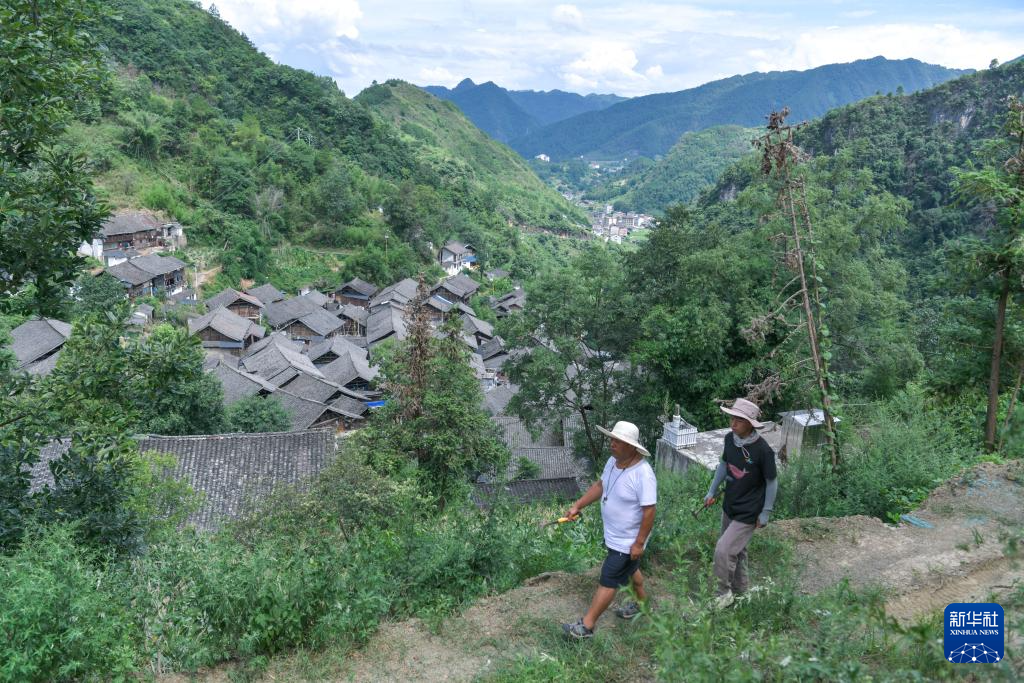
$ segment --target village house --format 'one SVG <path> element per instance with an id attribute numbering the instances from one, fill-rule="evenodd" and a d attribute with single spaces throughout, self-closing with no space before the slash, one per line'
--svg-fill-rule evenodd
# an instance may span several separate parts
<path id="1" fill-rule="evenodd" d="M 343 432 L 355 427 L 363 420 L 362 416 L 347 413 L 343 408 L 328 405 L 298 396 L 283 389 L 279 389 L 275 394 L 291 418 L 291 427 L 292 431 L 306 430 L 320 428 L 328 428 L 338 432 Z"/>
<path id="2" fill-rule="evenodd" d="M 391 302 L 403 305 L 407 304 L 416 298 L 418 290 L 418 281 L 411 278 L 406 278 L 381 290 L 371 298 L 369 305 L 371 309 L 378 305 Z"/>
<path id="3" fill-rule="evenodd" d="M 459 273 L 443 280 L 433 288 L 432 293 L 440 295 L 449 302 L 454 303 L 460 302 L 468 304 L 472 295 L 476 293 L 480 286 L 477 282 L 465 274 Z"/>
<path id="4" fill-rule="evenodd" d="M 390 337 L 394 337 L 400 340 L 405 339 L 407 335 L 407 326 L 405 320 L 405 308 L 393 302 L 389 302 L 374 306 L 371 310 L 367 323 L 366 336 L 368 348 L 372 348 Z"/>
<path id="5" fill-rule="evenodd" d="M 258 374 L 276 387 L 284 386 L 301 374 L 307 374 L 323 379 L 323 374 L 302 351 L 302 345 L 290 340 L 283 332 L 268 335 L 245 351 L 240 362 L 240 368 L 247 372 Z"/>
<path id="6" fill-rule="evenodd" d="M 221 306 L 200 317 L 188 321 L 189 334 L 200 337 L 204 348 L 227 349 L 237 356 L 245 349 L 264 337 L 264 329 L 249 319 L 241 316 L 226 308 Z"/>
<path id="7" fill-rule="evenodd" d="M 71 335 L 72 325 L 56 319 L 44 318 L 26 321 L 11 331 L 12 343 L 11 350 L 15 357 L 15 370 L 41 376 L 49 374 L 55 367 L 63 345 Z"/>
<path id="8" fill-rule="evenodd" d="M 366 333 L 366 328 L 370 313 L 366 308 L 347 303 L 341 305 L 335 313 L 337 317 L 342 323 L 342 327 L 339 333 L 345 335 L 359 337 L 365 337 Z"/>
<path id="9" fill-rule="evenodd" d="M 374 285 L 359 278 L 355 278 L 343 284 L 336 289 L 334 293 L 334 298 L 336 302 L 343 305 L 347 304 L 365 309 L 369 307 L 370 299 L 378 292 L 378 288 Z"/>
<path id="10" fill-rule="evenodd" d="M 449 276 L 454 275 L 460 272 L 465 268 L 473 269 L 477 267 L 477 261 L 475 249 L 470 245 L 453 240 L 446 243 L 441 249 L 438 256 L 438 260 L 441 266 Z"/>
<path id="11" fill-rule="evenodd" d="M 205 371 L 217 377 L 223 387 L 223 402 L 226 407 L 240 400 L 254 396 L 270 396 L 277 390 L 274 385 L 256 374 L 245 372 L 225 362 L 217 361 Z"/>
<path id="12" fill-rule="evenodd" d="M 492 308 L 499 319 L 503 318 L 512 313 L 523 310 L 526 296 L 524 291 L 521 287 L 517 286 L 513 291 L 495 299 Z"/>
<path id="13" fill-rule="evenodd" d="M 185 288 L 185 264 L 176 258 L 154 254 L 135 258 L 106 269 L 108 273 L 122 282 L 130 299 L 142 296 L 168 296 L 182 292 Z"/>
<path id="14" fill-rule="evenodd" d="M 261 323 L 263 315 L 264 303 L 255 296 L 237 291 L 231 288 L 223 290 L 206 301 L 207 310 L 212 310 L 223 307 L 234 313 L 255 323 Z"/>
<path id="15" fill-rule="evenodd" d="M 256 298 L 263 303 L 264 307 L 285 299 L 286 295 L 268 282 L 260 286 L 246 289 L 245 293 Z"/>
<path id="16" fill-rule="evenodd" d="M 491 340 L 494 336 L 494 327 L 488 322 L 475 317 L 474 315 L 465 314 L 462 317 L 464 331 L 475 338 L 477 347 L 486 342 Z"/>
<path id="17" fill-rule="evenodd" d="M 321 342 L 334 336 L 344 333 L 344 322 L 322 308 L 317 308 L 280 328 L 292 339 L 301 342 L 306 345 Z"/>
<path id="18" fill-rule="evenodd" d="M 510 277 L 511 273 L 506 270 L 498 268 L 485 273 L 485 277 L 491 282 Z"/>
<path id="19" fill-rule="evenodd" d="M 372 391 L 373 384 L 378 374 L 378 367 L 370 366 L 364 349 L 361 354 L 353 350 L 349 352 L 342 351 L 332 361 L 318 366 L 325 378 L 351 391 L 366 393 Z"/>

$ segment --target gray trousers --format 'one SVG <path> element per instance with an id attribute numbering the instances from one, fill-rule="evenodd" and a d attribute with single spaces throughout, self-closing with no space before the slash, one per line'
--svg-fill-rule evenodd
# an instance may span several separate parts
<path id="1" fill-rule="evenodd" d="M 715 549 L 713 570 L 718 582 L 718 595 L 731 591 L 738 594 L 745 592 L 749 585 L 746 563 L 747 558 L 746 547 L 753 535 L 756 525 L 743 523 L 729 518 L 723 510 L 722 517 L 721 534 Z"/>

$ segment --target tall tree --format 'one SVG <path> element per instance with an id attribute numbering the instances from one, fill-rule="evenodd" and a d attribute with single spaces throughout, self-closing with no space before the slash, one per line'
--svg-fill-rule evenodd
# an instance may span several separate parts
<path id="1" fill-rule="evenodd" d="M 971 238 L 962 241 L 957 248 L 967 267 L 994 290 L 996 301 L 988 391 L 988 400 L 984 439 L 987 450 L 995 450 L 996 446 L 1000 378 L 1007 312 L 1013 294 L 1019 290 L 1021 275 L 1024 271 L 1024 102 L 1010 96 L 1006 121 L 1006 132 L 1011 149 L 1010 156 L 1001 164 L 993 164 L 983 169 L 968 169 L 957 174 L 957 193 L 964 200 L 984 203 L 991 208 L 993 215 L 992 225 L 983 238 Z"/>
<path id="2" fill-rule="evenodd" d="M 617 401 L 622 397 L 626 379 L 633 372 L 626 355 L 637 330 L 631 295 L 626 286 L 620 252 L 598 245 L 585 249 L 568 268 L 542 275 L 527 290 L 528 305 L 522 313 L 507 318 L 498 329 L 512 348 L 528 349 L 508 362 L 507 371 L 511 381 L 519 386 L 519 392 L 510 400 L 509 409 L 529 425 L 547 424 L 572 415 L 579 417 L 590 458 L 596 466 L 601 460 L 604 445 L 595 427 L 608 425 L 613 421 Z"/>
<path id="3" fill-rule="evenodd" d="M 16 293 L 27 285 L 35 285 L 37 306 L 45 312 L 56 310 L 63 289 L 74 277 L 81 261 L 74 253 L 80 241 L 91 239 L 108 212 L 96 198 L 82 157 L 52 148 L 68 120 L 92 105 L 105 74 L 99 47 L 91 29 L 101 10 L 98 0 L 11 0 L 0 5 L 0 131 L 0 290 L 0 295 Z"/>

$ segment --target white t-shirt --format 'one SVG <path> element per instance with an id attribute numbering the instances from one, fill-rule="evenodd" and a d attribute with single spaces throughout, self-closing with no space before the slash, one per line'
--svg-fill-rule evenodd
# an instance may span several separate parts
<path id="1" fill-rule="evenodd" d="M 625 469 L 615 468 L 615 457 L 610 457 L 607 462 L 601 477 L 603 488 L 601 508 L 604 530 L 604 538 L 606 547 L 628 554 L 640 530 L 643 512 L 642 507 L 656 504 L 657 496 L 656 478 L 653 469 L 646 459 Z"/>

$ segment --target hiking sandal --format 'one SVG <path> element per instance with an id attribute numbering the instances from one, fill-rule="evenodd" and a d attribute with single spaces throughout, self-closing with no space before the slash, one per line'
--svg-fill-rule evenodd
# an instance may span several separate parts
<path id="1" fill-rule="evenodd" d="M 594 631 L 586 627 L 583 623 L 582 618 L 579 618 L 574 624 L 564 623 L 562 625 L 563 631 L 566 637 L 579 640 L 582 639 L 592 638 L 594 634 Z"/>
<path id="2" fill-rule="evenodd" d="M 622 619 L 630 620 L 641 614 L 641 608 L 638 602 L 634 601 L 629 601 L 615 609 L 615 614 Z"/>

